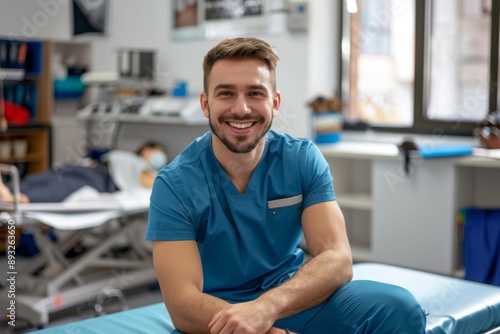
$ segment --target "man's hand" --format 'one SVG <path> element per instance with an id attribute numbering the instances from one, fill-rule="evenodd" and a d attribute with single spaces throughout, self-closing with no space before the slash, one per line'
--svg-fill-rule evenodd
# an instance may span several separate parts
<path id="1" fill-rule="evenodd" d="M 256 334 L 267 333 L 272 327 L 275 320 L 272 316 L 271 310 L 257 301 L 249 302 L 231 305 L 227 308 L 215 314 L 208 326 L 211 334 L 224 334 L 229 333 Z"/>

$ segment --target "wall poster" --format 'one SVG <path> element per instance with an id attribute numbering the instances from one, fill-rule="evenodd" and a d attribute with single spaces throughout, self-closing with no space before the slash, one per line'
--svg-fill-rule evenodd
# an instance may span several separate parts
<path id="1" fill-rule="evenodd" d="M 174 0 L 172 3 L 172 38 L 175 40 L 182 40 L 196 38 L 203 38 L 207 39 L 254 34 L 260 32 L 265 32 L 267 28 L 266 1 L 262 0 Z"/>

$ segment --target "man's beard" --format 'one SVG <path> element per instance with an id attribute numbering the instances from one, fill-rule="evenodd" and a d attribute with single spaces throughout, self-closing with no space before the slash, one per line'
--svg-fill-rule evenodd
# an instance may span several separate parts
<path id="1" fill-rule="evenodd" d="M 248 153 L 252 151 L 271 128 L 273 120 L 273 115 L 266 127 L 261 130 L 261 131 L 254 140 L 246 144 L 243 144 L 246 140 L 248 136 L 244 135 L 236 137 L 236 142 L 231 142 L 229 138 L 225 137 L 219 127 L 213 124 L 212 119 L 210 116 L 210 109 L 208 110 L 209 116 L 209 125 L 212 131 L 216 136 L 231 152 L 236 153 Z M 242 121 L 246 120 L 263 124 L 265 120 L 261 117 L 260 119 L 238 118 L 232 118 L 232 120 Z M 226 122 L 221 115 L 218 119 L 219 123 L 224 123 Z"/>

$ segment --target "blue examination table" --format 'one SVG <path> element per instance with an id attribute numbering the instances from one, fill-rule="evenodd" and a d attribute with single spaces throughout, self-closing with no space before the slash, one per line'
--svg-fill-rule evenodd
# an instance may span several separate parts
<path id="1" fill-rule="evenodd" d="M 500 287 L 402 268 L 380 264 L 363 263 L 354 265 L 354 279 L 366 279 L 384 282 L 401 286 L 407 289 L 414 294 L 428 314 L 426 333 L 452 333 L 456 334 L 493 333 L 500 333 Z M 152 333 L 171 333 L 174 329 L 170 318 L 163 303 L 152 305 L 68 324 L 57 327 L 37 331 L 38 334 L 77 333 L 119 333 L 123 334 Z"/>

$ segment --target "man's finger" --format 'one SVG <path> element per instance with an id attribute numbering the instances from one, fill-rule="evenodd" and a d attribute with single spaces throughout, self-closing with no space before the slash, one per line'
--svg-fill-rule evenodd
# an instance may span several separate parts
<path id="1" fill-rule="evenodd" d="M 214 315 L 208 326 L 211 334 L 216 334 L 220 333 L 223 328 L 225 324 L 222 320 L 221 318 L 223 313 L 223 311 L 221 311 Z"/>

